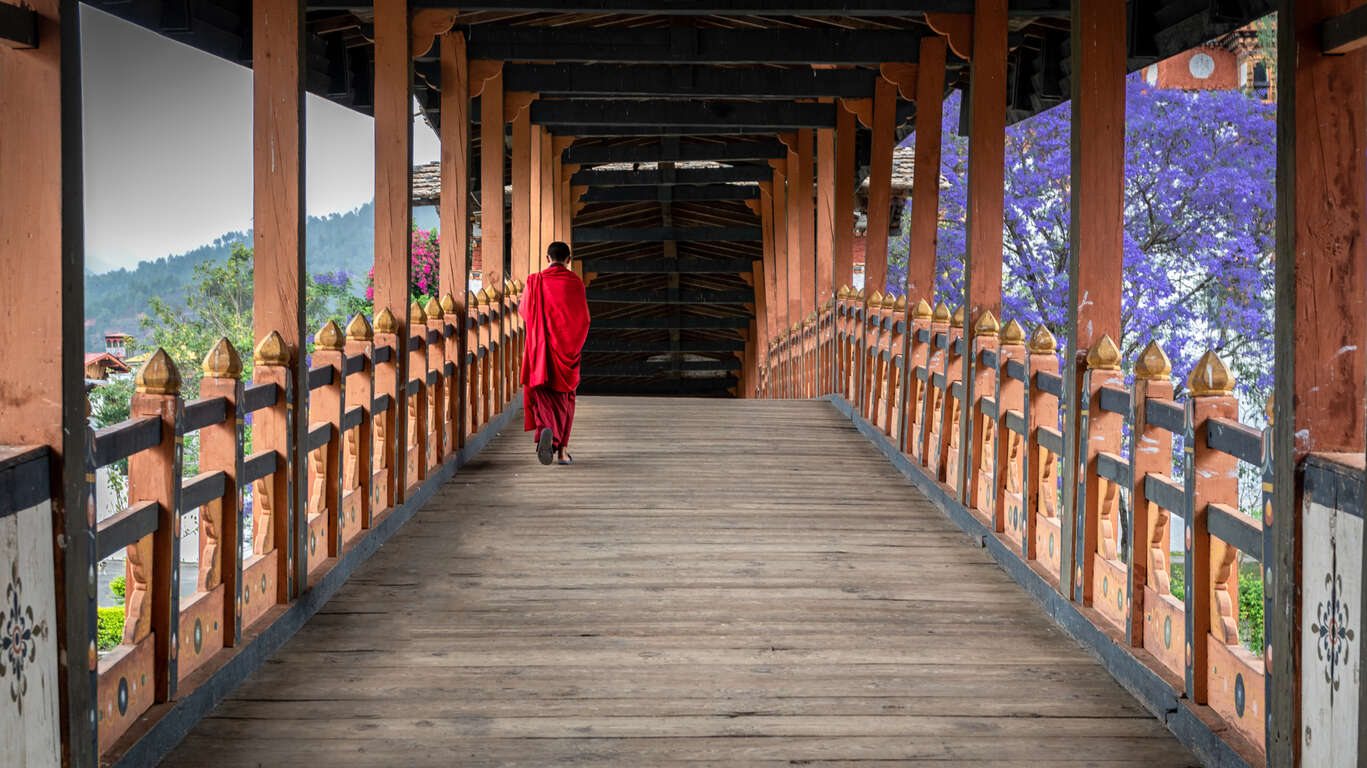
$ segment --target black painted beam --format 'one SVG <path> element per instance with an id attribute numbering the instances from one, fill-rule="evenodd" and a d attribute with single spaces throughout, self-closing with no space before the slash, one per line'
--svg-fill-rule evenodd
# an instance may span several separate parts
<path id="1" fill-rule="evenodd" d="M 639 362 L 620 364 L 605 364 L 583 363 L 580 376 L 587 377 L 602 377 L 647 378 L 664 377 L 682 372 L 736 371 L 741 369 L 741 361 L 733 358 L 724 360 Z"/>
<path id="2" fill-rule="evenodd" d="M 814 70 L 810 68 L 781 69 L 772 67 L 632 66 L 605 64 L 537 64 L 507 63 L 502 71 L 506 90 L 536 92 L 543 97 L 624 97 L 785 99 L 806 98 L 871 98 L 876 74 L 871 70 Z"/>
<path id="3" fill-rule="evenodd" d="M 621 273 L 650 274 L 736 274 L 753 272 L 753 261 L 748 259 L 716 259 L 694 258 L 664 259 L 614 259 L 588 257 L 580 260 L 585 271 L 601 274 Z"/>
<path id="4" fill-rule="evenodd" d="M 673 352 L 720 354 L 744 351 L 746 342 L 736 340 L 726 340 L 704 339 L 699 340 L 681 339 L 678 343 L 667 341 L 647 341 L 590 339 L 582 350 L 586 353 L 609 354 L 657 354 Z"/>
<path id="5" fill-rule="evenodd" d="M 612 0 L 570 0 L 564 3 L 532 2 L 528 0 L 475 0 L 471 2 L 456 0 L 409 0 L 412 8 L 457 8 L 463 12 L 487 11 L 566 14 L 597 14 L 739 16 L 799 15 L 869 17 L 915 17 L 927 12 L 950 13 L 973 13 L 973 0 L 786 0 L 745 0 L 741 2 L 723 2 L 719 0 L 657 0 L 652 2 Z M 1070 0 L 1009 0 L 1009 14 L 1017 16 L 1066 16 Z M 309 9 L 371 7 L 371 0 L 317 0 L 308 4 Z"/>
<path id="6" fill-rule="evenodd" d="M 752 242 L 762 240 L 762 230 L 758 227 L 652 227 L 638 228 L 616 227 L 574 227 L 572 231 L 573 244 L 611 242 Z"/>
<path id="7" fill-rule="evenodd" d="M 538 99 L 531 104 L 530 121 L 536 125 L 618 126 L 660 126 L 723 127 L 739 125 L 761 127 L 777 130 L 791 130 L 805 128 L 834 128 L 837 107 L 832 103 L 819 103 L 779 101 L 689 100 L 636 100 L 622 99 L 592 100 L 564 100 Z"/>
<path id="8" fill-rule="evenodd" d="M 678 291 L 677 298 L 672 295 L 670 291 L 648 291 L 595 289 L 591 287 L 587 289 L 587 300 L 592 302 L 638 304 L 682 304 L 686 305 L 707 304 L 742 304 L 754 302 L 754 293 L 752 289 L 721 291 L 696 291 L 684 290 Z"/>
<path id="9" fill-rule="evenodd" d="M 476 25 L 467 28 L 469 58 L 527 62 L 676 64 L 695 63 L 740 64 L 856 64 L 875 65 L 890 61 L 917 61 L 921 33 L 915 30 L 787 29 L 642 28 L 538 27 L 530 26 Z"/>
<path id="10" fill-rule="evenodd" d="M 626 317 L 596 319 L 592 320 L 592 328 L 596 330 L 673 329 L 688 330 L 702 330 L 748 329 L 750 320 L 746 317 L 659 317 L 630 316 Z"/>
<path id="11" fill-rule="evenodd" d="M 631 382 L 588 381 L 581 383 L 577 393 L 581 395 L 697 395 L 724 396 L 730 394 L 729 390 L 738 386 L 737 380 L 734 376 L 677 379 Z"/>
<path id="12" fill-rule="evenodd" d="M 787 158 L 787 147 L 778 139 L 762 139 L 753 141 L 731 141 L 701 142 L 684 144 L 676 141 L 660 142 L 638 145 L 604 146 L 591 146 L 571 145 L 562 154 L 562 162 L 583 165 L 629 162 L 645 162 L 754 161 Z"/>
<path id="13" fill-rule="evenodd" d="M 17 49 L 29 49 L 38 47 L 37 16 L 36 11 L 24 8 L 4 2 L 0 2 L 0 44 Z"/>
<path id="14" fill-rule="evenodd" d="M 572 175 L 571 184 L 577 186 L 602 187 L 625 186 L 684 185 L 726 184 L 736 182 L 753 182 L 770 181 L 773 177 L 773 171 L 765 166 L 750 165 L 712 168 L 686 168 L 655 170 L 581 170 Z"/>
<path id="15" fill-rule="evenodd" d="M 1321 40 L 1323 53 L 1330 55 L 1339 55 L 1367 46 L 1367 5 L 1360 5 L 1344 13 L 1326 20 L 1321 25 Z"/>
<path id="16" fill-rule="evenodd" d="M 669 186 L 627 186 L 590 188 L 581 195 L 580 201 L 586 203 L 636 202 L 702 202 L 759 199 L 759 187 L 752 185 L 720 184 L 711 185 Z"/>
<path id="17" fill-rule="evenodd" d="M 785 132 L 784 129 L 766 125 L 753 126 L 748 125 L 618 125 L 556 124 L 545 126 L 546 130 L 556 136 L 570 136 L 580 138 L 603 137 L 663 137 L 708 135 L 725 136 L 759 136 L 770 137 Z"/>

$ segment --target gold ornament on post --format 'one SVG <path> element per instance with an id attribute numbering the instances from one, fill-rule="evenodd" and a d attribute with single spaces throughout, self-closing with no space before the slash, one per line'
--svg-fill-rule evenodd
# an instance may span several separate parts
<path id="1" fill-rule="evenodd" d="M 1054 336 L 1045 325 L 1041 324 L 1035 330 L 1032 334 L 1029 341 L 1028 349 L 1031 353 L 1040 354 L 1052 354 L 1056 352 L 1057 348 L 1057 343 Z"/>
<path id="2" fill-rule="evenodd" d="M 135 379 L 135 388 L 138 393 L 164 395 L 179 395 L 181 386 L 181 378 L 177 368 L 167 352 L 159 346 L 139 371 Z"/>
<path id="3" fill-rule="evenodd" d="M 950 328 L 963 328 L 965 312 L 963 305 L 958 305 L 950 319 Z"/>
<path id="4" fill-rule="evenodd" d="M 369 322 L 363 314 L 358 313 L 351 319 L 346 328 L 346 332 L 347 338 L 351 340 L 370 342 L 373 338 L 373 331 Z"/>
<path id="5" fill-rule="evenodd" d="M 421 325 L 426 323 L 427 317 L 421 305 L 418 301 L 414 300 L 410 305 L 410 323 L 416 325 Z"/>
<path id="6" fill-rule="evenodd" d="M 880 305 L 884 309 L 893 309 L 896 305 L 897 299 L 890 293 L 885 294 Z"/>
<path id="7" fill-rule="evenodd" d="M 440 306 L 443 315 L 447 313 L 451 313 L 455 312 L 457 308 L 455 300 L 452 294 L 446 293 L 440 298 Z"/>
<path id="8" fill-rule="evenodd" d="M 1120 351 L 1115 343 L 1108 334 L 1104 334 L 1101 338 L 1095 342 L 1088 352 L 1086 359 L 1088 370 L 1105 370 L 1109 371 L 1120 370 Z"/>
<path id="9" fill-rule="evenodd" d="M 929 303 L 923 298 L 917 302 L 912 311 L 913 318 L 919 320 L 932 319 L 933 311 Z"/>
<path id="10" fill-rule="evenodd" d="M 330 320 L 316 333 L 314 342 L 316 350 L 329 351 L 341 351 L 344 346 L 344 337 L 341 330 L 334 321 Z"/>
<path id="11" fill-rule="evenodd" d="M 842 300 L 848 299 L 851 295 L 851 291 L 848 285 L 842 285 L 839 289 L 837 293 L 837 297 Z"/>
<path id="12" fill-rule="evenodd" d="M 999 337 L 1004 345 L 1019 345 L 1023 344 L 1025 337 L 1024 330 L 1017 320 L 1013 319 L 1001 330 Z"/>
<path id="13" fill-rule="evenodd" d="M 872 295 L 868 297 L 868 304 L 870 308 L 876 308 L 881 307 L 882 301 L 882 296 L 881 292 L 875 291 Z"/>
<path id="14" fill-rule="evenodd" d="M 242 361 L 234 346 L 226 337 L 221 337 L 206 355 L 202 362 L 202 370 L 205 377 L 210 378 L 238 378 L 242 371 Z"/>
<path id="15" fill-rule="evenodd" d="M 477 301 L 480 306 L 486 306 L 490 305 L 493 299 L 488 286 L 486 286 L 479 291 L 477 295 Z"/>
<path id="16" fill-rule="evenodd" d="M 256 365 L 263 365 L 284 366 L 288 365 L 290 358 L 290 351 L 280 334 L 276 331 L 272 331 L 259 342 L 254 351 L 254 361 Z"/>
<path id="17" fill-rule="evenodd" d="M 1000 329 L 999 323 L 991 311 L 987 309 L 980 317 L 975 325 L 975 336 L 989 336 L 994 337 L 998 336 Z"/>
<path id="18" fill-rule="evenodd" d="M 908 303 L 905 295 L 897 297 L 894 307 L 899 313 L 904 313 Z"/>
<path id="19" fill-rule="evenodd" d="M 425 316 L 430 320 L 438 320 L 443 318 L 444 313 L 442 305 L 436 297 L 431 297 L 423 308 Z"/>
<path id="20" fill-rule="evenodd" d="M 1135 366 L 1135 375 L 1137 379 L 1150 380 L 1160 380 L 1165 379 L 1171 374 L 1171 364 L 1169 359 L 1156 341 L 1150 341 L 1141 354 Z"/>
<path id="21" fill-rule="evenodd" d="M 1222 359 L 1211 349 L 1204 353 L 1190 373 L 1187 381 L 1188 387 L 1194 396 L 1207 396 L 1228 395 L 1233 392 L 1235 381 L 1234 377 Z"/>
<path id="22" fill-rule="evenodd" d="M 396 319 L 388 307 L 384 307 L 376 314 L 374 324 L 374 331 L 377 333 L 392 334 L 397 333 L 398 328 Z"/>
<path id="23" fill-rule="evenodd" d="M 949 323 L 951 316 L 950 311 L 945 303 L 942 301 L 935 305 L 932 315 L 932 322 L 937 323 Z"/>

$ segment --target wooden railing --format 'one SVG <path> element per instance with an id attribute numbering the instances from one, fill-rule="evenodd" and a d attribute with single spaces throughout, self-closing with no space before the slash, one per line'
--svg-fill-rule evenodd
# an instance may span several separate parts
<path id="1" fill-rule="evenodd" d="M 524 330 L 517 309 L 522 285 L 509 284 L 467 295 L 464 308 L 450 295 L 409 307 L 408 339 L 401 348 L 393 313 L 382 308 L 372 322 L 358 314 L 343 329 L 331 321 L 318 330 L 306 379 L 294 380 L 289 349 L 280 334 L 272 332 L 255 347 L 253 382 L 243 382 L 240 354 L 223 338 L 204 357 L 200 400 L 183 401 L 180 374 L 166 351 L 158 349 L 138 373 L 129 420 L 91 434 L 90 471 L 128 459 L 128 508 L 98 524 L 95 536 L 95 563 L 124 550 L 126 559 L 125 620 L 121 644 L 98 659 L 96 721 L 99 751 L 115 757 L 129 745 L 119 741 L 155 705 L 181 698 L 228 660 L 222 652 L 280 618 L 280 607 L 300 598 L 381 521 L 418 491 L 509 403 L 517 390 Z M 180 584 L 181 520 L 199 511 L 198 576 L 194 585 Z M 182 475 L 184 437 L 197 432 L 200 446 L 199 475 Z M 309 427 L 296 436 L 291 412 L 306 407 Z M 398 443 L 399 397 L 407 398 L 405 440 Z M 408 380 L 398 387 L 398 350 L 408 355 Z M 304 488 L 295 489 L 296 463 L 304 462 Z M 250 503 L 250 539 L 242 515 Z M 94 664 L 97 637 L 91 635 L 90 652 Z M 243 425 L 251 424 L 250 452 Z"/>
<path id="2" fill-rule="evenodd" d="M 1079 384 L 1079 442 L 1085 451 L 1071 495 L 1062 485 L 1064 380 L 1053 334 L 1040 326 L 1029 337 L 1014 319 L 1003 328 L 989 312 L 966 335 L 963 310 L 874 294 L 841 289 L 834 301 L 770 345 L 760 384 L 762 397 L 837 396 L 953 502 L 1081 611 L 1088 621 L 1143 661 L 1173 692 L 1208 714 L 1232 748 L 1255 765 L 1263 760 L 1265 731 L 1264 660 L 1240 643 L 1238 564 L 1269 559 L 1263 523 L 1239 511 L 1239 462 L 1262 471 L 1264 498 L 1272 491 L 1270 433 L 1240 424 L 1230 371 L 1213 351 L 1205 354 L 1188 380 L 1186 401 L 1174 401 L 1170 363 L 1158 345 L 1151 342 L 1134 364 L 1136 384 L 1127 388 L 1117 345 L 1105 336 L 1090 351 Z M 1179 600 L 1172 591 L 1169 535 L 1174 514 L 1186 522 L 1184 597 Z M 1174 450 L 1183 458 L 1179 479 L 1174 479 Z M 963 355 L 970 355 L 969 381 L 964 381 Z"/>

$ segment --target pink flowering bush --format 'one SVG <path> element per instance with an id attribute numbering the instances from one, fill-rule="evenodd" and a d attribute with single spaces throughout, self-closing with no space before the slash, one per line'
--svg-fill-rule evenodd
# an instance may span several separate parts
<path id="1" fill-rule="evenodd" d="M 437 230 L 413 229 L 411 237 L 411 260 L 409 286 L 410 300 L 422 300 L 439 296 L 439 246 Z M 367 313 L 373 309 L 374 295 L 374 271 L 373 267 L 368 271 L 365 293 L 365 306 L 356 308 Z"/>

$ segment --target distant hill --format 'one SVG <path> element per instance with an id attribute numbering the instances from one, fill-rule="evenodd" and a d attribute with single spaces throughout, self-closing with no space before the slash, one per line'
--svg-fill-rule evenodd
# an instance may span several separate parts
<path id="1" fill-rule="evenodd" d="M 147 312 L 150 298 L 156 296 L 172 306 L 183 306 L 186 288 L 196 265 L 209 261 L 226 258 L 233 244 L 239 242 L 251 246 L 252 231 L 228 232 L 195 250 L 139 263 L 135 269 L 119 269 L 99 274 L 87 273 L 85 302 L 87 323 L 85 346 L 87 351 L 103 350 L 103 337 L 106 332 L 121 331 L 142 337 L 140 317 Z M 348 212 L 308 218 L 306 225 L 307 268 L 310 274 L 345 270 L 354 276 L 353 285 L 358 295 L 363 291 L 366 274 L 373 264 L 374 225 L 372 203 Z M 414 208 L 415 219 L 419 227 L 430 228 L 436 226 L 436 215 L 432 208 Z"/>

